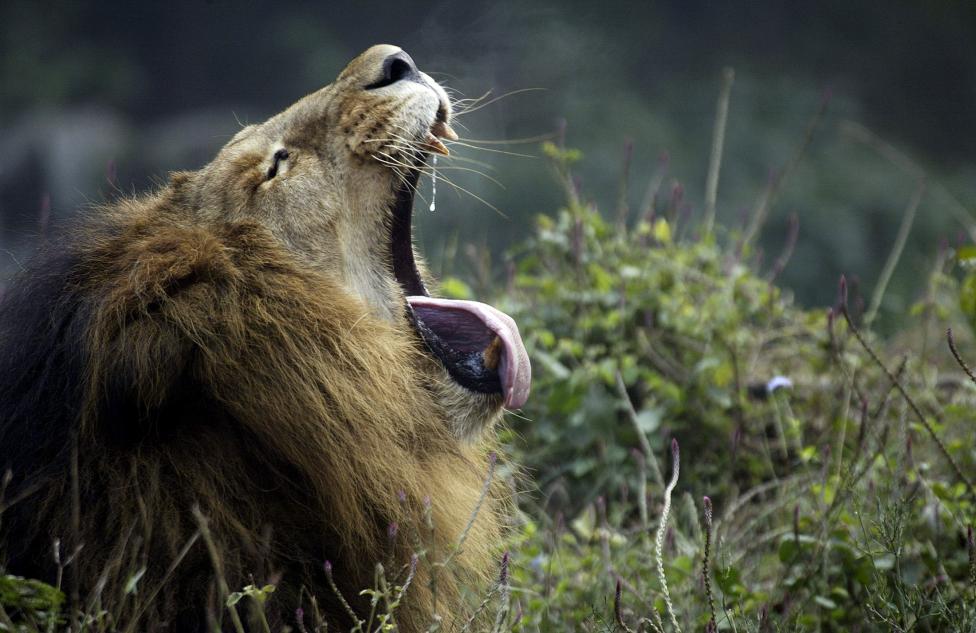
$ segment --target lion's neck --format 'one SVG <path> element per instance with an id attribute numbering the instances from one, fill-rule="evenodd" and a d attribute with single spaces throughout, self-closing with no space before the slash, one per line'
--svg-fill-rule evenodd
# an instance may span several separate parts
<path id="1" fill-rule="evenodd" d="M 399 305 L 399 291 L 390 267 L 390 191 L 385 187 L 378 187 L 372 182 L 355 182 L 346 190 L 345 203 L 349 209 L 356 209 L 355 213 L 347 214 L 338 229 L 344 284 L 350 292 L 366 301 L 374 314 L 390 321 L 395 321 L 400 315 L 394 313 L 391 307 Z"/>

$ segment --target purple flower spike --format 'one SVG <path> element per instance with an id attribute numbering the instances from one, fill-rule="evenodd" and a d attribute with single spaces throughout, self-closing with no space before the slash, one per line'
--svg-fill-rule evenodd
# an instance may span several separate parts
<path id="1" fill-rule="evenodd" d="M 503 555 L 501 563 L 501 567 L 499 577 L 499 585 L 506 585 L 508 582 L 509 565 L 510 555 L 507 550 Z"/>

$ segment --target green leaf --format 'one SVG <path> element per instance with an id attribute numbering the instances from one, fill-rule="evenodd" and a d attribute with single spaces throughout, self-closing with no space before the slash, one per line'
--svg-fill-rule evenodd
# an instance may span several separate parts
<path id="1" fill-rule="evenodd" d="M 672 234 L 670 226 L 665 218 L 660 218 L 655 221 L 652 229 L 652 233 L 655 240 L 662 244 L 670 244 L 672 238 Z"/>
<path id="2" fill-rule="evenodd" d="M 659 427 L 663 416 L 663 410 L 656 408 L 651 409 L 642 409 L 637 415 L 637 424 L 640 430 L 646 434 L 654 433 Z"/>
<path id="3" fill-rule="evenodd" d="M 564 380 L 570 376 L 571 371 L 554 356 L 546 352 L 536 349 L 532 354 L 532 359 L 539 362 L 548 372 L 552 373 L 554 377 L 560 380 Z"/>
<path id="4" fill-rule="evenodd" d="M 439 287 L 442 294 L 446 297 L 452 299 L 469 299 L 473 296 L 470 288 L 466 283 L 455 277 L 445 277 L 441 282 Z"/>
<path id="5" fill-rule="evenodd" d="M 590 504 L 576 519 L 572 521 L 571 525 L 574 530 L 582 539 L 587 541 L 591 539 L 594 533 L 596 524 L 596 511 Z"/>
<path id="6" fill-rule="evenodd" d="M 959 304 L 962 311 L 969 321 L 971 327 L 976 331 L 976 273 L 970 273 L 964 279 L 960 287 L 959 296 Z"/>
<path id="7" fill-rule="evenodd" d="M 729 567 L 716 570 L 715 577 L 716 583 L 722 591 L 724 593 L 731 596 L 738 595 L 742 589 L 740 573 L 738 569 L 734 567 Z"/>
<path id="8" fill-rule="evenodd" d="M 783 537 L 780 543 L 778 552 L 779 558 L 782 562 L 792 562 L 803 551 L 812 549 L 813 545 L 817 542 L 816 539 L 808 535 L 800 534 L 798 538 L 791 534 Z"/>
<path id="9" fill-rule="evenodd" d="M 11 575 L 0 575 L 0 605 L 34 611 L 58 611 L 65 600 L 64 594 L 54 587 L 40 581 Z"/>
<path id="10" fill-rule="evenodd" d="M 142 567 L 127 580 L 123 592 L 126 594 L 132 594 L 136 593 L 139 581 L 142 579 L 147 569 L 146 567 Z"/>
<path id="11" fill-rule="evenodd" d="M 963 263 L 976 260 L 976 246 L 972 245 L 966 245 L 959 247 L 956 251 L 956 259 L 961 263 Z"/>

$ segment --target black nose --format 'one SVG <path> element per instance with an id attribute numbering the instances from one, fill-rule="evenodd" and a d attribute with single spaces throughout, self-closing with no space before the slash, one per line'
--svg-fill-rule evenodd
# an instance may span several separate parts
<path id="1" fill-rule="evenodd" d="M 383 61 L 382 70 L 382 76 L 375 82 L 365 87 L 369 89 L 379 88 L 390 85 L 402 80 L 409 80 L 419 78 L 419 73 L 411 57 L 405 51 L 400 51 L 389 56 Z"/>

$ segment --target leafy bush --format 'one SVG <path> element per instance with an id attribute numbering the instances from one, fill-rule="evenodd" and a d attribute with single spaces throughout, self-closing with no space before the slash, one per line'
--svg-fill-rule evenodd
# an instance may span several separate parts
<path id="1" fill-rule="evenodd" d="M 721 239 L 681 220 L 674 201 L 613 225 L 574 193 L 569 166 L 579 156 L 550 145 L 548 150 L 569 193 L 567 206 L 554 217 L 540 216 L 536 233 L 519 249 L 511 303 L 536 363 L 535 392 L 523 414 L 514 418 L 511 442 L 539 489 L 525 495 L 526 521 L 514 544 L 514 580 L 521 589 L 521 630 L 559 630 L 571 622 L 591 629 L 700 630 L 915 630 L 976 631 L 976 568 L 971 527 L 976 517 L 976 453 L 970 428 L 976 413 L 976 387 L 937 343 L 947 323 L 972 320 L 971 274 L 959 285 L 953 269 L 969 252 L 943 253 L 929 277 L 927 292 L 891 344 L 856 329 L 864 302 L 843 283 L 837 305 L 829 310 L 801 310 L 772 281 L 786 258 L 762 276 L 749 261 L 749 244 L 735 231 Z M 676 464 L 679 445 L 682 470 L 672 504 L 665 488 L 669 461 Z M 664 459 L 673 437 L 674 460 Z"/>

